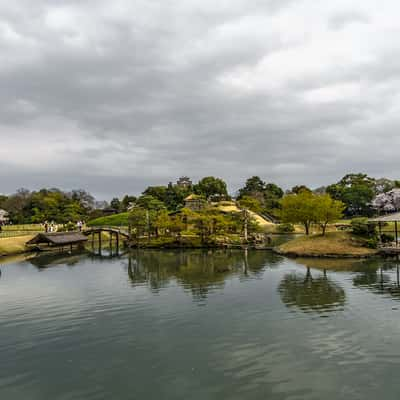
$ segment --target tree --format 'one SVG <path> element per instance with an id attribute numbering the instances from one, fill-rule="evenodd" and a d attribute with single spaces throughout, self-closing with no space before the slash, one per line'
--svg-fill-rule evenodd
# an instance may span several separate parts
<path id="1" fill-rule="evenodd" d="M 248 209 L 254 212 L 259 213 L 261 212 L 262 208 L 260 201 L 255 198 L 246 195 L 241 198 L 238 202 L 239 206 L 242 208 Z"/>
<path id="2" fill-rule="evenodd" d="M 284 193 L 282 189 L 280 187 L 273 183 L 269 183 L 265 185 L 264 195 L 265 203 L 265 207 L 266 211 L 270 212 L 276 209 L 280 208 L 280 199 L 283 197 Z"/>
<path id="3" fill-rule="evenodd" d="M 154 210 L 156 211 L 161 210 L 166 208 L 164 203 L 159 200 L 156 198 L 150 195 L 143 195 L 138 198 L 136 202 L 138 206 L 148 210 Z"/>
<path id="4" fill-rule="evenodd" d="M 327 192 L 333 199 L 342 201 L 346 205 L 345 214 L 348 216 L 370 216 L 372 213 L 371 203 L 376 193 L 375 180 L 365 174 L 357 173 L 359 174 L 349 174 L 343 177 L 338 183 L 328 186 L 326 190 Z"/>
<path id="5" fill-rule="evenodd" d="M 194 187 L 195 194 L 203 195 L 207 199 L 214 197 L 220 198 L 222 197 L 226 198 L 228 196 L 227 187 L 226 183 L 222 179 L 210 176 L 202 178 Z"/>
<path id="6" fill-rule="evenodd" d="M 312 190 L 306 186 L 304 185 L 297 185 L 293 187 L 290 192 L 293 194 L 298 194 L 303 191 L 312 192 Z"/>
<path id="7" fill-rule="evenodd" d="M 301 190 L 299 194 L 293 194 L 285 196 L 282 201 L 282 218 L 284 222 L 293 223 L 300 223 L 304 226 L 306 234 L 309 234 L 311 225 L 315 223 L 320 225 L 324 236 L 328 223 L 332 222 L 341 218 L 343 210 L 345 206 L 342 202 L 334 200 L 328 195 L 316 195 L 311 192 Z"/>
<path id="8" fill-rule="evenodd" d="M 240 189 L 239 190 L 238 195 L 238 199 L 239 199 L 245 196 L 259 197 L 263 197 L 266 186 L 265 182 L 261 180 L 261 178 L 257 176 L 253 176 L 253 177 L 247 179 L 244 187 Z"/>
<path id="9" fill-rule="evenodd" d="M 166 190 L 165 197 L 165 204 L 168 210 L 175 211 L 180 208 L 184 206 L 184 199 L 192 192 L 192 188 L 188 187 L 184 187 L 176 185 L 169 183 Z"/>
<path id="10" fill-rule="evenodd" d="M 151 196 L 160 201 L 161 202 L 165 203 L 166 200 L 167 188 L 166 186 L 149 186 L 142 194 L 142 195 L 147 196 Z"/>
<path id="11" fill-rule="evenodd" d="M 388 213 L 398 211 L 400 210 L 400 189 L 396 188 L 391 190 L 386 193 L 381 193 L 376 196 L 372 202 L 372 207 L 379 212 Z"/>
<path id="12" fill-rule="evenodd" d="M 315 207 L 314 199 L 315 195 L 310 192 L 302 191 L 297 194 L 292 194 L 285 196 L 282 200 L 281 204 L 282 208 L 281 215 L 283 222 L 292 223 L 299 223 L 303 225 L 305 229 L 306 235 L 309 235 L 310 228 L 312 223 L 315 222 L 315 212 L 314 205 Z"/>
<path id="13" fill-rule="evenodd" d="M 4 205 L 8 199 L 8 196 L 4 195 L 0 195 L 0 208 L 3 208 L 4 206 Z"/>
<path id="14" fill-rule="evenodd" d="M 113 198 L 110 203 L 111 208 L 117 211 L 120 211 L 121 207 L 121 203 L 119 199 L 117 198 Z"/>
<path id="15" fill-rule="evenodd" d="M 147 213 L 145 209 L 141 207 L 134 207 L 129 214 L 128 220 L 130 226 L 133 231 L 133 235 L 137 241 L 139 240 L 140 236 L 140 235 L 144 233 L 148 223 L 147 218 Z"/>
<path id="16" fill-rule="evenodd" d="M 328 224 L 336 221 L 342 218 L 345 207 L 344 203 L 340 201 L 332 199 L 328 194 L 323 195 L 316 195 L 314 200 L 315 204 L 315 220 L 318 222 L 322 229 L 322 234 L 325 235 L 326 229 Z"/>
<path id="17" fill-rule="evenodd" d="M 135 196 L 127 195 L 125 195 L 122 200 L 121 203 L 121 211 L 126 211 L 132 206 L 133 206 L 137 199 Z"/>

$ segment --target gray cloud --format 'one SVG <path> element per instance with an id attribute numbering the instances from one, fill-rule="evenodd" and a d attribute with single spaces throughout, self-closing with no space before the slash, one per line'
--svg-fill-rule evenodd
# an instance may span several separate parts
<path id="1" fill-rule="evenodd" d="M 197 178 L 211 174 L 225 178 L 234 192 L 248 176 L 255 174 L 286 187 L 299 183 L 314 186 L 335 181 L 347 172 L 360 170 L 379 176 L 399 177 L 396 149 L 400 143 L 398 109 L 400 105 L 397 55 L 400 51 L 396 38 L 399 29 L 395 16 L 399 8 L 395 1 L 388 1 L 386 10 L 380 10 L 373 0 L 354 0 L 351 13 L 345 0 L 336 0 L 323 7 L 309 0 L 293 1 L 255 1 L 233 0 L 216 3 L 207 0 L 169 1 L 82 1 L 18 0 L 0 4 L 0 49 L 2 56 L 0 67 L 0 192 L 12 192 L 18 187 L 84 187 L 101 197 L 109 198 L 115 194 L 138 193 L 148 184 L 165 183 L 183 174 Z"/>

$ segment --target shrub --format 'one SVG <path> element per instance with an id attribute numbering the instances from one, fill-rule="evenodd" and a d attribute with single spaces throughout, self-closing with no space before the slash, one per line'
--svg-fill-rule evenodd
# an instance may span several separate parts
<path id="1" fill-rule="evenodd" d="M 394 237 L 392 234 L 382 233 L 381 237 L 380 237 L 382 242 L 384 243 L 388 243 L 393 242 L 395 238 Z"/>
<path id="2" fill-rule="evenodd" d="M 289 223 L 282 223 L 277 226 L 277 232 L 282 233 L 291 233 L 295 231 L 295 228 L 293 224 Z"/>
<path id="3" fill-rule="evenodd" d="M 376 238 L 376 224 L 377 223 L 371 222 L 366 218 L 354 218 L 351 222 L 352 232 L 353 234 L 364 237 L 369 238 Z"/>
<path id="4" fill-rule="evenodd" d="M 378 242 L 376 238 L 371 238 L 365 241 L 365 247 L 373 249 L 376 249 L 378 246 Z"/>

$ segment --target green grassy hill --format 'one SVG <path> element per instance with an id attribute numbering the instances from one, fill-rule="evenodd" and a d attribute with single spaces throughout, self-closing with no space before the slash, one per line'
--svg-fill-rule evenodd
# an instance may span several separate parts
<path id="1" fill-rule="evenodd" d="M 121 213 L 103 217 L 100 217 L 92 220 L 87 223 L 87 226 L 128 226 L 128 222 L 129 212 L 123 212 L 125 213 Z"/>

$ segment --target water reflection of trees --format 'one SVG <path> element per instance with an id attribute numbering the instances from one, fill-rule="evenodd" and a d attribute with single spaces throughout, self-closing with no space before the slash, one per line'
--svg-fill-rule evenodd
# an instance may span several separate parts
<path id="1" fill-rule="evenodd" d="M 352 274 L 353 285 L 362 290 L 367 290 L 376 294 L 389 296 L 395 299 L 400 299 L 400 285 L 399 274 L 400 260 L 394 259 L 372 258 L 370 259 L 334 259 L 330 260 L 318 259 L 296 259 L 297 262 L 308 267 L 321 270 L 344 271 Z"/>
<path id="2" fill-rule="evenodd" d="M 400 301 L 400 262 L 397 260 L 385 260 L 379 259 L 377 260 L 372 260 L 369 262 L 364 264 L 364 267 L 361 271 L 357 271 L 357 275 L 353 279 L 354 286 L 364 290 L 368 290 L 376 294 L 386 295 Z"/>
<path id="3" fill-rule="evenodd" d="M 283 303 L 290 307 L 297 307 L 303 311 L 309 311 L 324 312 L 333 310 L 340 306 L 344 305 L 346 297 L 345 292 L 339 285 L 328 278 L 326 270 L 322 274 L 314 278 L 309 267 L 307 267 L 306 273 L 291 273 L 284 276 L 279 286 L 278 290 L 281 296 Z"/>
<path id="4" fill-rule="evenodd" d="M 128 275 L 133 285 L 147 285 L 152 289 L 156 291 L 174 281 L 191 291 L 195 298 L 203 299 L 207 297 L 209 291 L 224 286 L 225 281 L 229 276 L 234 275 L 245 278 L 257 278 L 262 272 L 266 264 L 271 266 L 277 263 L 280 257 L 268 252 L 258 251 L 214 250 L 210 251 L 168 251 L 148 250 L 129 253 L 128 262 Z"/>

